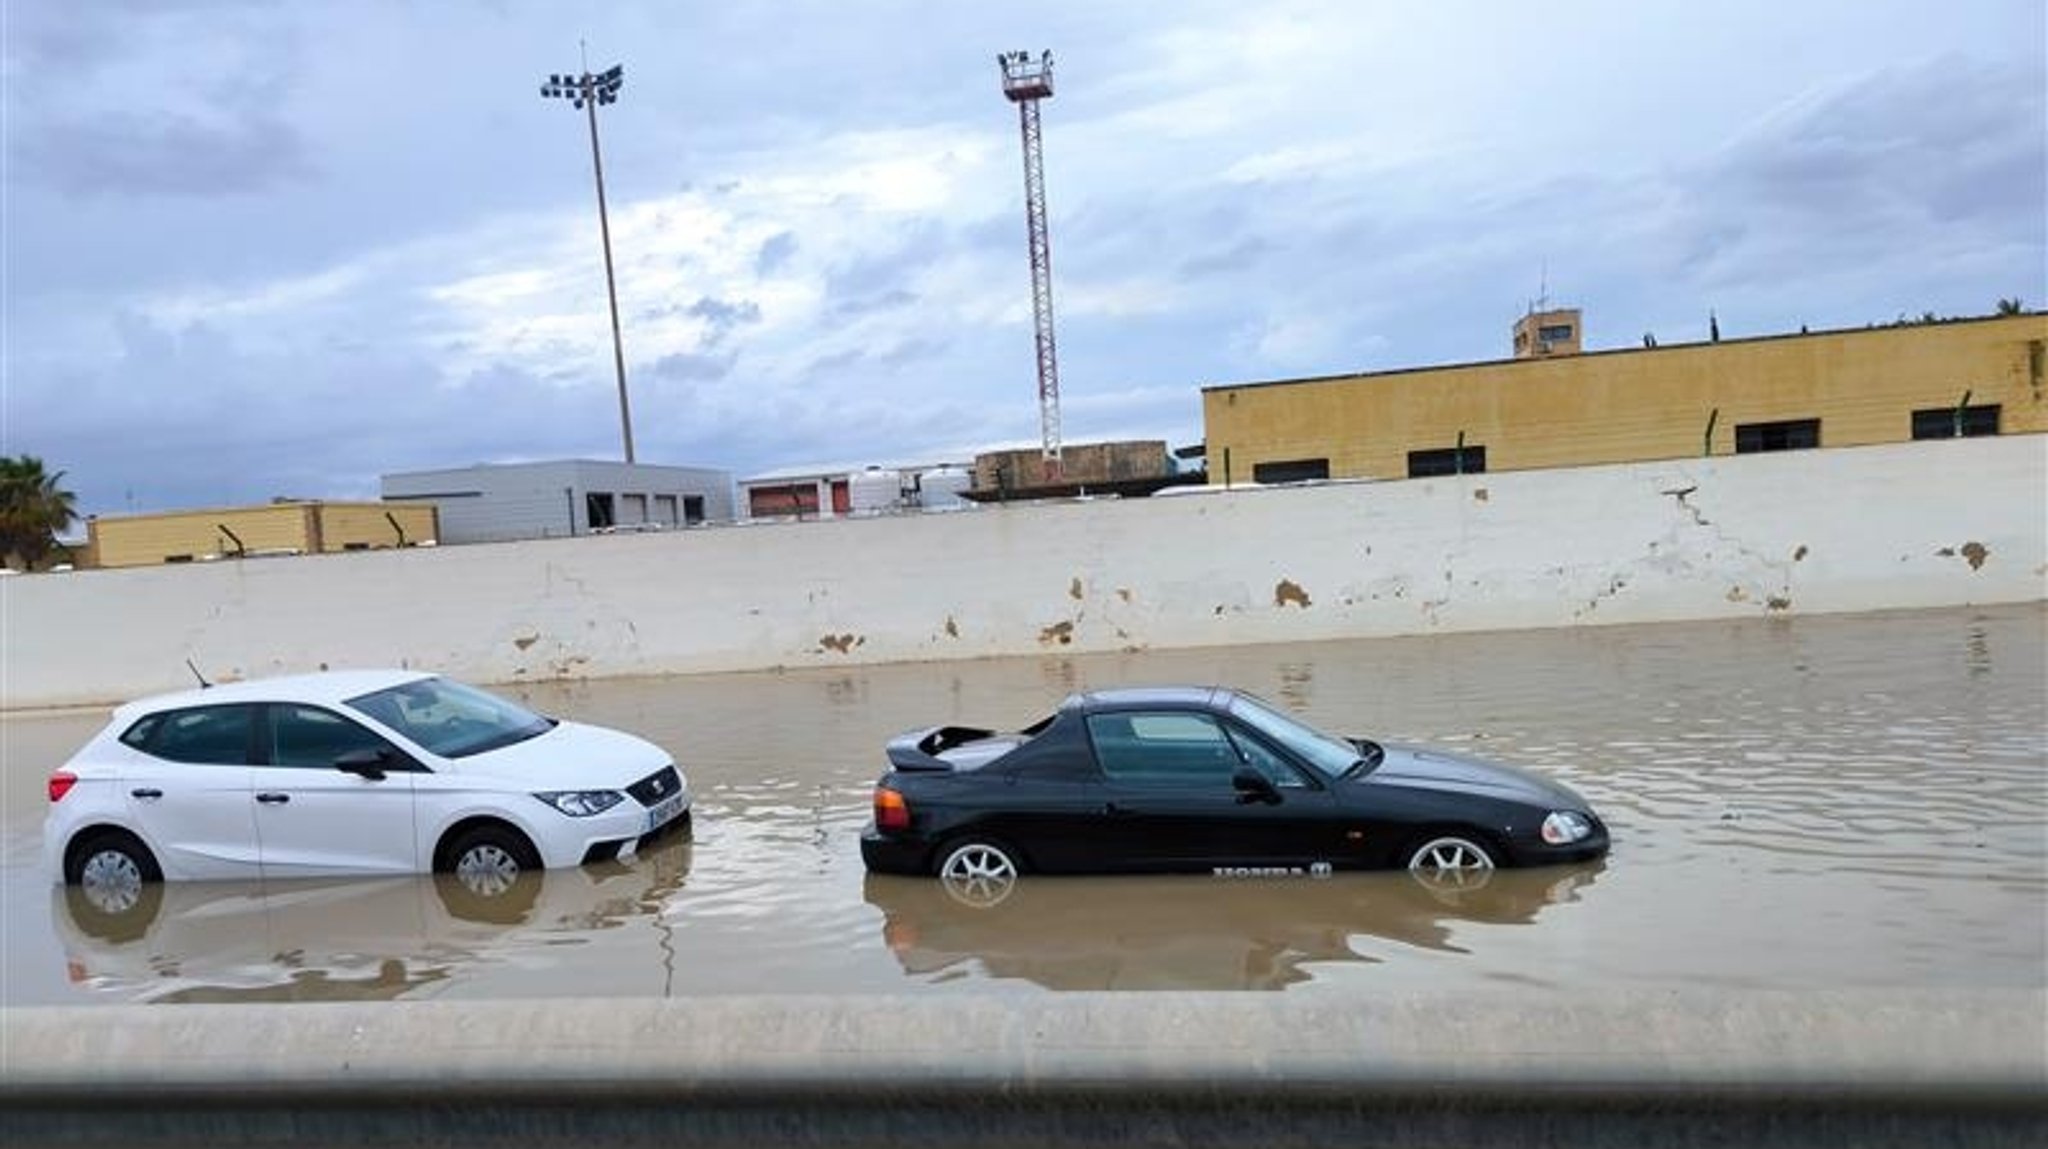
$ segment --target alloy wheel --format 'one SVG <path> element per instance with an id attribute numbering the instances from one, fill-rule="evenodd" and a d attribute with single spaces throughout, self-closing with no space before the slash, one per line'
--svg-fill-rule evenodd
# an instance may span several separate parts
<path id="1" fill-rule="evenodd" d="M 950 851 L 939 869 L 939 876 L 949 892 L 962 902 L 982 906 L 992 905 L 1008 896 L 1019 875 L 1018 866 L 1004 850 L 984 842 L 970 842 Z"/>
<path id="2" fill-rule="evenodd" d="M 1433 889 L 1476 888 L 1489 882 L 1495 866 L 1493 859 L 1484 848 L 1468 839 L 1455 836 L 1445 836 L 1426 841 L 1411 854 L 1408 869 Z"/>

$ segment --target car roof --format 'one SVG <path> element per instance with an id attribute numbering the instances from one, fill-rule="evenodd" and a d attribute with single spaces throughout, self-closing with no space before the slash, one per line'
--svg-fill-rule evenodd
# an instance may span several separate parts
<path id="1" fill-rule="evenodd" d="M 117 709 L 117 715 L 124 716 L 192 706 L 245 702 L 288 701 L 335 705 L 364 694 L 435 676 L 423 671 L 400 669 L 364 669 L 332 671 L 244 680 L 136 699 Z"/>
<path id="2" fill-rule="evenodd" d="M 1226 688 L 1207 686 L 1168 685 L 1156 686 L 1111 688 L 1082 692 L 1071 696 L 1064 705 L 1092 711 L 1157 706 L 1214 709 L 1224 706 L 1236 693 Z"/>

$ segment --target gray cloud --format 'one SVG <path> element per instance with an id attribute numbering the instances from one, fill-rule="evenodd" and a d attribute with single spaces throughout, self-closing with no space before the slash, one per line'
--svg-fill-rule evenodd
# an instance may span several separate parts
<path id="1" fill-rule="evenodd" d="M 684 309 L 683 314 L 704 320 L 709 328 L 703 346 L 712 347 L 719 345 L 736 329 L 761 322 L 761 310 L 757 303 L 747 300 L 729 302 L 708 297 L 702 297 Z"/>
<path id="2" fill-rule="evenodd" d="M 1270 246 L 1266 240 L 1256 236 L 1249 236 L 1227 246 L 1213 249 L 1183 261 L 1180 266 L 1180 273 L 1187 276 L 1202 276 L 1243 271 L 1263 256 Z"/>
<path id="3" fill-rule="evenodd" d="M 792 232 L 782 231 L 762 242 L 755 259 L 755 271 L 757 275 L 765 278 L 784 268 L 798 251 L 797 239 Z"/>
<path id="4" fill-rule="evenodd" d="M 701 352 L 680 352 L 658 358 L 648 368 L 656 377 L 676 381 L 716 381 L 728 376 L 736 365 L 737 356 L 733 354 L 716 354 Z"/>
<path id="5" fill-rule="evenodd" d="M 269 114 L 260 112 L 230 122 L 209 124 L 188 116 L 116 113 L 89 120 L 52 123 L 21 140 L 19 161 L 33 176 L 70 195 L 161 195 L 194 196 L 231 195 L 269 191 L 314 174 L 305 142 L 296 130 Z"/>
<path id="6" fill-rule="evenodd" d="M 838 318 L 851 318 L 897 310 L 915 304 L 920 299 L 916 293 L 902 288 L 894 288 L 869 295 L 836 300 L 831 307 L 831 313 Z"/>

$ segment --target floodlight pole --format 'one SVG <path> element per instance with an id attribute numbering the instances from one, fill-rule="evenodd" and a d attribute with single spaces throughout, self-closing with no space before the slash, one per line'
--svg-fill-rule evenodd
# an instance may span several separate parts
<path id="1" fill-rule="evenodd" d="M 551 75 L 541 88 L 542 97 L 570 99 L 577 108 L 587 112 L 604 260 L 625 463 L 635 463 L 635 456 L 618 305 L 597 121 L 597 105 L 615 102 L 622 83 L 622 67 L 616 66 L 602 73 L 591 73 L 585 65 L 583 72 Z"/>
<path id="2" fill-rule="evenodd" d="M 614 271 L 597 123 L 597 102 L 594 98 L 586 101 L 608 295 L 625 462 L 629 465 L 635 463 L 635 456 Z"/>

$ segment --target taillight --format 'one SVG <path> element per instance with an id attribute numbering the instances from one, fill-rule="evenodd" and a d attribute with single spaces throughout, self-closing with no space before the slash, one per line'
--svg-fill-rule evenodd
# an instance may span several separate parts
<path id="1" fill-rule="evenodd" d="M 906 801 L 900 793 L 885 786 L 876 786 L 873 801 L 874 820 L 878 831 L 907 831 L 911 824 L 911 815 Z"/>
<path id="2" fill-rule="evenodd" d="M 70 791 L 77 781 L 77 777 L 68 771 L 58 770 L 49 776 L 47 784 L 48 800 L 52 803 L 58 802 Z"/>

